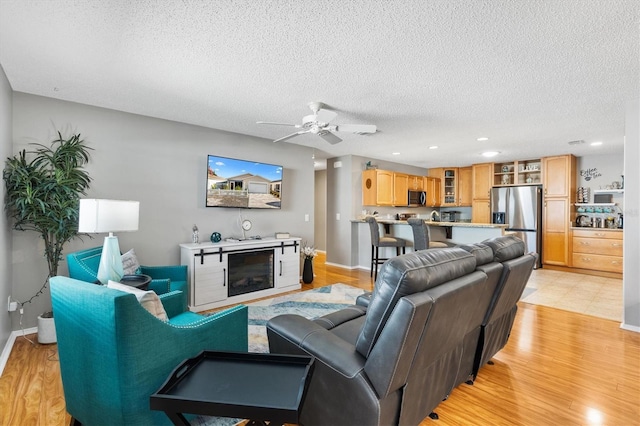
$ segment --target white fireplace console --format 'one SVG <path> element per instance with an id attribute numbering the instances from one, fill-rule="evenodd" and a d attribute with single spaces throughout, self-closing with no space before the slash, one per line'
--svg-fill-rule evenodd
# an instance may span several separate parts
<path id="1" fill-rule="evenodd" d="M 195 312 L 206 310 L 290 291 L 300 289 L 300 238 L 294 237 L 285 239 L 265 238 L 258 240 L 248 240 L 232 242 L 180 244 L 181 256 L 181 264 L 188 266 L 189 297 L 189 310 Z"/>

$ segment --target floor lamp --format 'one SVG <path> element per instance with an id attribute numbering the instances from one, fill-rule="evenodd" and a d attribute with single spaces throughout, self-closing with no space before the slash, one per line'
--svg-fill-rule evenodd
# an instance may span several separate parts
<path id="1" fill-rule="evenodd" d="M 110 233 L 105 238 L 97 276 L 99 281 L 105 286 L 109 280 L 119 282 L 124 274 L 122 260 L 117 237 L 112 234 L 116 232 L 138 231 L 139 213 L 139 201 L 130 201 L 99 199 L 80 199 L 78 233 Z"/>

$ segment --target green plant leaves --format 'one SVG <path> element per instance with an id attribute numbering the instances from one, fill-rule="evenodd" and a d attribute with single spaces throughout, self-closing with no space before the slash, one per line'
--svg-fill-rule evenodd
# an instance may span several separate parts
<path id="1" fill-rule="evenodd" d="M 16 230 L 30 230 L 40 233 L 45 242 L 45 256 L 48 263 L 50 276 L 55 276 L 62 253 L 63 245 L 77 235 L 79 200 L 89 187 L 91 178 L 83 168 L 90 160 L 89 148 L 78 133 L 65 140 L 58 131 L 58 139 L 53 140 L 50 146 L 36 143 L 33 151 L 24 150 L 13 157 L 7 158 L 3 172 L 3 178 L 6 188 L 5 209 Z"/>

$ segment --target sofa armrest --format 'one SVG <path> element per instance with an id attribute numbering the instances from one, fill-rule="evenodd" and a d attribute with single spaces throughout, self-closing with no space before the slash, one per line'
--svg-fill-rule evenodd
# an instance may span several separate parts
<path id="1" fill-rule="evenodd" d="M 299 315 L 285 314 L 272 318 L 267 324 L 267 331 L 271 353 L 300 353 L 297 349 L 301 349 L 305 353 L 313 356 L 343 376 L 349 378 L 353 378 L 363 370 L 366 359 L 356 351 L 355 346 L 342 339 L 314 322 Z M 294 350 L 287 352 L 287 346 Z"/>
<path id="2" fill-rule="evenodd" d="M 371 292 L 365 292 L 357 297 L 356 300 L 356 305 L 361 306 L 366 308 L 368 307 L 373 293 Z"/>
<path id="3" fill-rule="evenodd" d="M 152 279 L 152 280 L 149 284 L 148 288 L 149 290 L 153 290 L 156 294 L 161 295 L 167 293 L 171 291 L 170 287 L 170 283 L 171 283 L 170 279 Z"/>
<path id="4" fill-rule="evenodd" d="M 366 307 L 354 305 L 347 307 L 312 320 L 315 323 L 328 330 L 332 330 L 332 329 L 362 316 L 366 314 Z"/>
<path id="5" fill-rule="evenodd" d="M 145 266 L 141 265 L 140 268 L 142 274 L 148 275 L 152 277 L 152 279 L 170 279 L 172 282 L 177 281 L 187 281 L 187 269 L 186 265 L 155 266 Z"/>
<path id="6" fill-rule="evenodd" d="M 186 309 L 184 305 L 184 294 L 180 291 L 173 291 L 158 295 L 160 299 L 166 312 L 168 317 L 171 318 L 184 312 Z"/>

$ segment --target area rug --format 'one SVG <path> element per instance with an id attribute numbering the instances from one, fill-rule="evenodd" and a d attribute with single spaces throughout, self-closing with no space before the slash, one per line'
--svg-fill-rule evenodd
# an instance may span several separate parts
<path id="1" fill-rule="evenodd" d="M 264 353 L 268 352 L 268 341 L 266 331 L 266 324 L 268 320 L 278 315 L 287 314 L 296 314 L 311 319 L 319 317 L 354 304 L 357 297 L 363 293 L 362 289 L 343 284 L 332 285 L 246 304 L 248 308 L 248 314 L 249 352 L 259 352 Z M 242 419 L 202 416 L 198 416 L 191 420 L 191 426 L 230 426 L 238 424 Z"/>
<path id="2" fill-rule="evenodd" d="M 363 293 L 362 289 L 343 284 L 334 284 L 334 285 L 322 287 L 311 290 L 265 300 L 247 304 L 248 312 L 249 352 L 268 352 L 268 342 L 266 332 L 266 324 L 270 318 L 283 314 L 296 314 L 311 319 L 319 317 L 354 304 L 357 297 Z"/>

